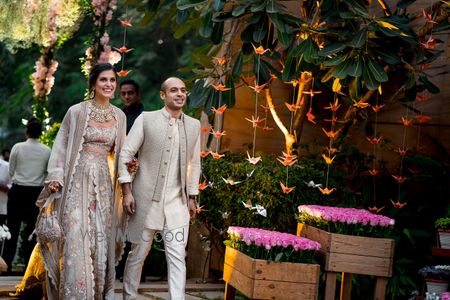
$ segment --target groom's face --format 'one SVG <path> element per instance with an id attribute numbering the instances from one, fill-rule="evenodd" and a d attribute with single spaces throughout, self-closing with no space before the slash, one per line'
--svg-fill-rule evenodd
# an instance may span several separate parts
<path id="1" fill-rule="evenodd" d="M 161 99 L 162 99 L 167 107 L 172 110 L 181 110 L 184 105 L 186 101 L 186 88 L 184 82 L 177 78 L 169 78 L 166 82 L 164 91 L 161 91 L 160 94 Z"/>

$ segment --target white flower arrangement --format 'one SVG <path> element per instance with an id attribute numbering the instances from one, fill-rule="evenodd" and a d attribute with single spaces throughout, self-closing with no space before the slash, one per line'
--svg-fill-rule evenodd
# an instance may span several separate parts
<path id="1" fill-rule="evenodd" d="M 0 242 L 6 240 L 4 239 L 8 239 L 8 241 L 11 237 L 11 233 L 9 232 L 9 228 L 5 225 L 1 225 L 0 228 Z"/>

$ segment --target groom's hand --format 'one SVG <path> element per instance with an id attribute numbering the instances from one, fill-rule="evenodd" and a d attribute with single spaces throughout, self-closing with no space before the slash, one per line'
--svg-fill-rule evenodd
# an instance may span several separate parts
<path id="1" fill-rule="evenodd" d="M 133 215 L 135 212 L 135 201 L 133 196 L 131 192 L 131 187 L 130 183 L 124 183 L 122 184 L 123 200 L 123 208 L 128 215 Z"/>
<path id="2" fill-rule="evenodd" d="M 133 215 L 135 212 L 135 202 L 133 197 L 131 193 L 129 194 L 125 194 L 123 197 L 123 205 L 125 212 L 129 215 Z"/>

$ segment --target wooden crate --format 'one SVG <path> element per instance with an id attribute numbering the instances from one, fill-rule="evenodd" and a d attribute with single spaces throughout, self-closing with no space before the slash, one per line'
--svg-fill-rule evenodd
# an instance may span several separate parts
<path id="1" fill-rule="evenodd" d="M 325 262 L 324 267 L 325 271 L 340 272 L 387 277 L 391 277 L 392 273 L 392 268 L 394 248 L 394 243 L 393 239 L 363 237 L 338 234 L 332 233 L 304 224 L 298 224 L 297 234 L 320 243 L 322 247 L 319 252 L 325 256 Z"/>
<path id="2" fill-rule="evenodd" d="M 265 260 L 251 258 L 237 250 L 227 247 L 225 254 L 224 270 L 223 277 L 226 283 L 225 299 L 234 299 L 235 288 L 250 299 L 290 299 L 294 300 L 311 299 L 317 299 L 318 295 L 318 287 L 320 271 L 320 266 L 316 264 L 284 263 L 276 262 L 269 262 Z"/>

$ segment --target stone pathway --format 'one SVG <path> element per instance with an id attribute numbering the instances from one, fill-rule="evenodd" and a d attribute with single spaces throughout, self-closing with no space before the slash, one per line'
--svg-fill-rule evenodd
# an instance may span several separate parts
<path id="1" fill-rule="evenodd" d="M 224 291 L 224 283 L 197 283 L 200 281 L 193 279 L 188 279 L 186 287 L 186 300 L 198 300 L 202 299 L 209 300 L 218 300 L 223 299 Z M 139 290 L 140 295 L 137 300 L 147 300 L 151 299 L 156 300 L 163 300 L 168 299 L 168 287 L 166 281 L 147 281 L 145 283 L 141 283 Z M 9 297 L 8 293 L 15 291 L 14 286 L 20 282 L 21 278 L 20 276 L 0 276 L 0 299 L 18 299 L 20 298 Z M 122 300 L 122 284 L 120 281 L 116 281 L 116 295 L 115 300 Z"/>

